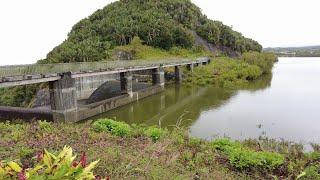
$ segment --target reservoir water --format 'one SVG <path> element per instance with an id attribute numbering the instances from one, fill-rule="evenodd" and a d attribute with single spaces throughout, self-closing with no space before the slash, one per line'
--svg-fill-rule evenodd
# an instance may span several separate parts
<path id="1" fill-rule="evenodd" d="M 198 87 L 168 86 L 164 92 L 117 109 L 101 115 L 96 118 L 112 118 L 132 124 L 160 125 L 162 127 L 172 128 L 176 126 L 184 126 L 188 128 L 192 136 L 208 139 L 227 136 L 233 139 L 241 140 L 251 138 L 266 137 L 279 140 L 286 140 L 304 144 L 311 143 L 320 143 L 320 58 L 279 58 L 279 62 L 275 64 L 272 75 L 266 76 L 255 82 L 245 89 L 241 90 L 229 90 L 211 87 Z"/>

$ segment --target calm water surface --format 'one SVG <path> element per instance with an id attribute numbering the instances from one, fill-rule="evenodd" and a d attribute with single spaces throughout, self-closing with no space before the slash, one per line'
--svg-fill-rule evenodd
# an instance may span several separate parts
<path id="1" fill-rule="evenodd" d="M 169 129 L 179 124 L 188 127 L 192 136 L 208 139 L 225 136 L 235 139 L 241 140 L 251 138 L 267 137 L 277 139 L 283 139 L 305 144 L 311 142 L 320 143 L 320 58 L 280 58 L 280 61 L 274 67 L 272 76 L 266 76 L 262 79 L 252 84 L 244 90 L 236 91 L 214 88 L 195 87 L 191 88 L 175 86 L 167 87 L 165 92 L 109 112 L 96 118 L 104 117 L 113 118 L 130 123 L 153 125 L 160 125 Z"/>

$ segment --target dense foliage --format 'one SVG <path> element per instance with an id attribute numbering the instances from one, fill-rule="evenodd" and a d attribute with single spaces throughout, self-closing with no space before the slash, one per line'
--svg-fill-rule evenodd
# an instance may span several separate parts
<path id="1" fill-rule="evenodd" d="M 214 45 L 227 47 L 235 51 L 242 52 L 251 51 L 261 51 L 262 47 L 256 41 L 246 38 L 239 33 L 232 30 L 232 28 L 217 21 L 212 21 L 202 14 L 200 9 L 189 0 L 161 0 L 163 1 L 147 0 L 143 1 L 139 0 L 119 0 L 94 13 L 90 16 L 82 20 L 73 27 L 67 38 L 63 43 L 52 50 L 48 55 L 46 60 L 39 61 L 43 63 L 97 61 L 110 58 L 110 53 L 114 47 L 129 44 L 135 36 L 140 37 L 146 45 L 160 48 L 168 50 L 176 46 L 184 48 L 192 48 L 195 44 L 195 33 Z"/>
<path id="2" fill-rule="evenodd" d="M 0 170 L 0 180 L 3 172 L 9 171 L 16 176 L 19 171 L 21 176 L 33 173 L 34 168 L 41 166 L 41 170 L 32 175 L 61 177 L 62 173 L 66 179 L 72 179 L 81 175 L 86 175 L 86 167 L 93 167 L 85 163 L 100 160 L 93 171 L 95 175 L 112 179 L 297 179 L 319 179 L 320 155 L 318 146 L 314 145 L 314 152 L 304 153 L 301 145 L 267 139 L 249 140 L 242 142 L 237 142 L 227 139 L 218 139 L 212 142 L 190 137 L 184 129 L 175 129 L 170 133 L 156 127 L 144 127 L 122 123 L 117 129 L 130 129 L 128 136 L 119 136 L 106 128 L 106 131 L 97 131 L 94 124 L 86 123 L 74 124 L 52 123 L 40 121 L 31 123 L 16 124 L 10 123 L 0 123 L 0 160 L 5 160 L 0 162 L 0 167 L 7 167 L 12 160 L 20 165 L 10 163 L 10 169 Z M 69 145 L 77 155 L 86 152 L 77 160 L 71 155 L 70 148 L 65 148 L 61 156 L 60 150 Z M 97 122 L 111 126 L 117 126 L 115 120 L 102 119 Z M 92 177 L 91 170 L 88 175 Z M 44 149 L 49 150 L 41 153 Z M 63 158 L 53 158 L 62 156 Z"/>
<path id="3" fill-rule="evenodd" d="M 29 106 L 30 102 L 32 102 L 34 96 L 39 88 L 39 86 L 37 85 L 30 85 L 26 86 L 19 86 L 8 88 L 0 88 L 0 106 L 14 106 L 18 107 L 22 106 L 25 107 Z"/>

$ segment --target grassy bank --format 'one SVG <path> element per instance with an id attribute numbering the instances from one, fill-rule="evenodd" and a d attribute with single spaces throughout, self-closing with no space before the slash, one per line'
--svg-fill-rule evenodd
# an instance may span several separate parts
<path id="1" fill-rule="evenodd" d="M 140 38 L 136 37 L 134 37 L 130 44 L 123 46 L 119 46 L 114 49 L 111 54 L 117 54 L 117 52 L 121 52 L 127 54 L 129 54 L 132 59 L 141 60 L 146 60 L 144 59 L 151 60 L 175 59 L 188 58 L 193 59 L 201 57 L 209 57 L 214 55 L 213 53 L 207 50 L 202 46 L 192 46 L 191 48 L 173 47 L 167 50 L 162 49 L 153 47 L 152 46 L 144 45 Z M 116 59 L 118 58 L 113 56 L 112 59 Z"/>
<path id="2" fill-rule="evenodd" d="M 192 85 L 202 85 L 200 86 L 209 85 L 213 85 L 218 86 L 224 88 L 237 88 L 245 86 L 250 82 L 256 80 L 265 74 L 271 73 L 272 68 L 275 61 L 277 61 L 277 57 L 271 53 L 267 53 L 249 52 L 243 54 L 242 57 L 236 59 L 227 57 L 221 57 L 212 59 L 212 61 L 209 65 L 194 69 L 194 72 L 185 71 L 186 77 L 184 80 L 185 84 Z"/>
<path id="3" fill-rule="evenodd" d="M 21 167 L 28 168 L 35 164 L 35 156 L 44 149 L 54 153 L 61 151 L 65 145 L 71 146 L 75 153 L 79 155 L 85 152 L 89 162 L 100 160 L 93 171 L 95 175 L 117 179 L 201 179 L 273 179 L 277 178 L 286 179 L 294 179 L 300 175 L 302 179 L 315 179 L 320 178 L 319 170 L 320 166 L 320 156 L 319 147 L 314 146 L 318 152 L 304 153 L 300 145 L 293 145 L 289 143 L 270 140 L 250 140 L 242 142 L 238 142 L 225 139 L 219 139 L 211 142 L 189 137 L 187 131 L 178 128 L 172 132 L 154 127 L 130 126 L 124 123 L 120 123 L 110 120 L 102 120 L 92 124 L 88 123 L 74 125 L 49 123 L 41 121 L 28 124 L 20 124 L 0 123 L 0 160 L 15 160 Z"/>

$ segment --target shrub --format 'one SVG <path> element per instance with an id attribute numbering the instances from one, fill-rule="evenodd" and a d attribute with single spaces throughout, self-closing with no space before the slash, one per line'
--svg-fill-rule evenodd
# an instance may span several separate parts
<path id="1" fill-rule="evenodd" d="M 263 151 L 261 152 L 257 152 L 247 148 L 242 145 L 238 142 L 234 142 L 228 139 L 220 139 L 213 142 L 212 145 L 214 148 L 224 153 L 228 157 L 230 164 L 239 169 L 259 168 L 272 170 L 278 167 L 284 163 L 284 158 L 281 154 Z"/>
<path id="2" fill-rule="evenodd" d="M 34 85 L 18 86 L 6 88 L 0 88 L 0 106 L 4 106 L 23 107 L 28 107 L 30 103 L 31 103 L 37 91 L 41 85 L 37 84 L 32 84 Z"/>
<path id="3" fill-rule="evenodd" d="M 269 53 L 263 52 L 262 53 L 256 52 L 247 52 L 242 55 L 242 59 L 246 62 L 251 65 L 256 65 L 260 67 L 263 73 L 270 73 L 272 69 L 274 62 L 278 61 L 277 60 L 277 56 L 273 53 Z"/>
<path id="4" fill-rule="evenodd" d="M 320 173 L 319 168 L 320 170 L 320 165 L 316 166 L 315 164 L 314 166 L 310 166 L 305 169 L 297 178 L 297 179 L 310 180 L 316 180 L 320 179 Z"/>
<path id="5" fill-rule="evenodd" d="M 226 138 L 221 138 L 223 139 L 219 139 L 212 142 L 211 145 L 214 146 L 212 147 L 216 149 L 224 152 L 228 150 L 229 148 L 234 147 L 240 147 L 240 144 L 236 142 L 233 142 Z"/>
<path id="6" fill-rule="evenodd" d="M 131 127 L 127 124 L 122 122 L 118 122 L 110 119 L 101 119 L 96 121 L 95 121 L 92 126 L 93 126 L 94 130 L 98 132 L 111 132 L 111 134 L 122 137 L 126 136 L 130 136 L 131 134 Z"/>
<path id="7" fill-rule="evenodd" d="M 50 122 L 44 121 L 38 121 L 40 129 L 47 133 L 48 133 L 52 132 L 52 124 Z"/>
<path id="8" fill-rule="evenodd" d="M 145 130 L 145 135 L 146 135 L 151 138 L 154 142 L 158 140 L 165 134 L 165 130 L 158 128 L 154 127 L 150 127 Z"/>
<path id="9" fill-rule="evenodd" d="M 38 180 L 45 179 L 63 179 L 67 180 L 76 179 L 87 179 L 85 180 L 95 179 L 92 170 L 97 165 L 98 161 L 93 162 L 88 165 L 87 162 L 87 158 L 85 154 L 82 155 L 79 162 L 75 161 L 76 157 L 77 156 L 73 156 L 72 149 L 65 146 L 63 150 L 57 155 L 52 154 L 45 149 L 43 153 L 39 153 L 37 156 L 38 163 L 32 168 L 23 169 L 18 163 L 12 161 L 8 162 L 0 162 L 0 179 L 8 179 L 31 180 L 40 179 Z"/>
<path id="10" fill-rule="evenodd" d="M 201 146 L 201 139 L 192 137 L 190 137 L 188 143 L 189 146 L 193 147 L 197 147 Z"/>
<path id="11" fill-rule="evenodd" d="M 264 73 L 271 71 L 274 61 L 275 60 L 269 60 L 272 58 L 264 59 L 264 55 L 257 54 L 259 59 L 255 59 L 255 55 L 251 57 L 248 53 L 247 55 L 249 60 L 233 59 L 231 58 L 223 57 L 212 59 L 212 63 L 206 66 L 195 68 L 193 73 L 189 72 L 185 73 L 186 77 L 183 81 L 187 84 L 193 84 L 201 86 L 211 84 L 224 88 L 239 88 L 244 87 L 249 84 L 250 81 L 256 80 L 260 78 Z M 268 61 L 268 63 L 265 62 Z"/>

